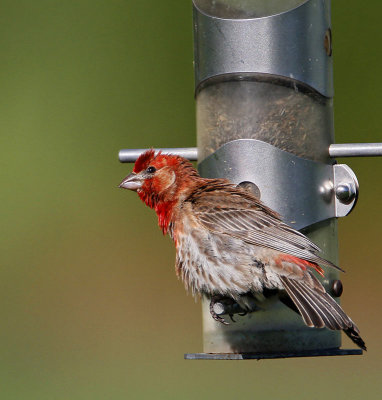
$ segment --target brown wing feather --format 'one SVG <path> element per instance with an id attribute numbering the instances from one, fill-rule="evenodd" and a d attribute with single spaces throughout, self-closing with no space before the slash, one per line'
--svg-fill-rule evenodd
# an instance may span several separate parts
<path id="1" fill-rule="evenodd" d="M 318 254 L 321 250 L 304 235 L 282 222 L 280 217 L 277 213 L 266 206 L 258 199 L 247 191 L 236 187 L 224 180 L 216 179 L 204 179 L 205 183 L 186 200 L 192 203 L 193 211 L 205 228 L 211 231 L 230 235 L 240 239 L 249 244 L 270 248 L 315 263 L 340 269 L 329 261 L 322 258 Z"/>

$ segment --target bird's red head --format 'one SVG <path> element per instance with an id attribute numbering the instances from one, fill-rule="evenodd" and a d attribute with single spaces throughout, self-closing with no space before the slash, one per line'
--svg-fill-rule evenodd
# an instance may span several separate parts
<path id="1" fill-rule="evenodd" d="M 155 153 L 154 149 L 150 149 L 140 155 L 135 163 L 133 171 L 135 173 L 139 173 L 144 170 L 145 170 L 150 166 L 154 166 L 158 170 L 164 167 L 176 167 L 185 161 L 188 163 L 188 161 L 181 157 L 169 154 L 163 154 L 160 152 Z"/>
<path id="2" fill-rule="evenodd" d="M 193 182 L 199 177 L 198 173 L 190 162 L 182 157 L 169 154 L 156 153 L 152 148 L 139 156 L 133 168 L 133 172 L 122 181 L 119 187 L 136 191 L 141 199 L 150 207 L 155 209 L 159 220 L 159 224 L 164 232 L 166 232 L 169 224 L 171 215 L 173 208 L 182 196 L 184 196 L 192 186 Z"/>

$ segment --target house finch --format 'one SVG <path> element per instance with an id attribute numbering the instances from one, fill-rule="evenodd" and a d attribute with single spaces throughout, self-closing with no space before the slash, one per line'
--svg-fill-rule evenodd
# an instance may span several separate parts
<path id="1" fill-rule="evenodd" d="M 123 180 L 119 187 L 136 191 L 143 202 L 156 211 L 160 228 L 174 240 L 176 248 L 176 273 L 183 279 L 186 289 L 190 288 L 193 294 L 205 295 L 211 299 L 210 311 L 213 318 L 221 322 L 226 322 L 212 310 L 216 298 L 230 298 L 246 310 L 246 296 L 253 296 L 257 301 L 267 293 L 278 293 L 281 300 L 301 315 L 306 326 L 342 330 L 360 347 L 366 350 L 365 343 L 359 335 L 358 328 L 337 303 L 325 290 L 313 271 L 323 276 L 323 269 L 318 265 L 339 268 L 318 255 L 320 249 L 305 236 L 282 222 L 280 216 L 247 190 L 235 186 L 227 180 L 202 178 L 190 162 L 182 157 L 157 153 L 149 149 L 137 159 L 132 173 Z"/>

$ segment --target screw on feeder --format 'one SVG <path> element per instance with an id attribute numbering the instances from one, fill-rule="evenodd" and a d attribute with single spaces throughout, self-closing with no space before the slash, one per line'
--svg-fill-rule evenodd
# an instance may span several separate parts
<path id="1" fill-rule="evenodd" d="M 319 186 L 319 190 L 318 190 L 321 197 L 327 204 L 330 204 L 332 202 L 333 194 L 333 182 L 330 180 L 326 180 Z"/>
<path id="2" fill-rule="evenodd" d="M 252 182 L 246 181 L 240 182 L 237 186 L 242 188 L 248 191 L 254 195 L 259 199 L 261 199 L 261 194 L 260 190 L 258 186 Z"/>
<path id="3" fill-rule="evenodd" d="M 356 195 L 356 191 L 354 187 L 355 186 L 348 183 L 344 183 L 339 185 L 338 185 L 335 190 L 336 195 L 337 199 L 343 203 L 347 204 L 352 201 L 355 197 Z"/>
<path id="4" fill-rule="evenodd" d="M 327 55 L 330 56 L 332 55 L 332 37 L 331 30 L 332 29 L 328 28 L 325 33 L 324 40 L 324 47 Z"/>
<path id="5" fill-rule="evenodd" d="M 330 290 L 332 295 L 335 297 L 339 297 L 342 295 L 343 291 L 343 285 L 341 281 L 342 280 L 334 280 L 331 285 L 331 286 Z"/>

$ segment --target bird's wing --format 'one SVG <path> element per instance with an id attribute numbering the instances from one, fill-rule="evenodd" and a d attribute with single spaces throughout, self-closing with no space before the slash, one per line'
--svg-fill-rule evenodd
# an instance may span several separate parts
<path id="1" fill-rule="evenodd" d="M 187 200 L 191 203 L 193 212 L 203 226 L 210 231 L 226 234 L 240 239 L 249 244 L 273 249 L 310 262 L 338 268 L 333 264 L 317 255 L 321 250 L 305 236 L 282 222 L 279 215 L 267 207 L 258 199 L 240 188 L 236 188 L 231 185 L 220 185 L 216 184 L 215 191 L 209 186 L 207 190 L 203 188 Z"/>

